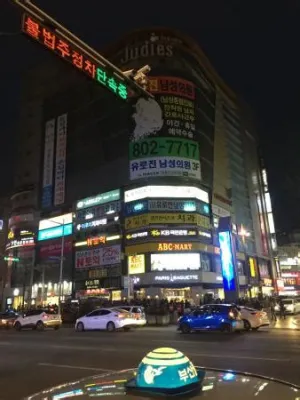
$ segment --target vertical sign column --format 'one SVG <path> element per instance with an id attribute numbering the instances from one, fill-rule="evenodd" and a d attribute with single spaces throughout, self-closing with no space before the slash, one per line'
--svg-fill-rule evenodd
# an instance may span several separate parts
<path id="1" fill-rule="evenodd" d="M 54 150 L 55 128 L 55 119 L 52 119 L 46 122 L 45 131 L 44 154 L 43 176 L 42 193 L 42 208 L 51 207 L 52 202 L 53 180 L 53 168 Z"/>
<path id="2" fill-rule="evenodd" d="M 64 203 L 65 199 L 65 192 L 66 158 L 67 131 L 67 114 L 63 114 L 57 118 L 57 132 L 56 155 L 55 178 L 54 205 L 59 205 Z"/>

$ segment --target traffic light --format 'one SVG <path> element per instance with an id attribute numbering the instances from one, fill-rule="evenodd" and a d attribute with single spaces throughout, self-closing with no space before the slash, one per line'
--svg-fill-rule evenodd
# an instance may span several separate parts
<path id="1" fill-rule="evenodd" d="M 21 261 L 20 260 L 18 257 L 6 256 L 4 258 L 5 261 L 17 262 Z"/>

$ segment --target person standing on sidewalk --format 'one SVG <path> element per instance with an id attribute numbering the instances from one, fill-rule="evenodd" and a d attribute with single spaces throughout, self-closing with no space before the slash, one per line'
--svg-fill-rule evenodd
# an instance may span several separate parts
<path id="1" fill-rule="evenodd" d="M 271 315 L 271 320 L 276 322 L 277 320 L 277 318 L 275 308 L 275 303 L 272 301 L 270 305 Z"/>
<path id="2" fill-rule="evenodd" d="M 281 299 L 279 303 L 280 313 L 280 318 L 282 319 L 286 319 L 286 313 L 285 306 L 282 300 Z"/>

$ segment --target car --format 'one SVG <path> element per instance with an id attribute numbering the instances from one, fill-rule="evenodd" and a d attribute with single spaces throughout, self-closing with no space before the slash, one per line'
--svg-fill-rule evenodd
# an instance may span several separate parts
<path id="1" fill-rule="evenodd" d="M 62 322 L 61 315 L 56 313 L 56 312 L 51 310 L 45 309 L 37 309 L 33 310 L 26 311 L 23 315 L 18 316 L 14 323 L 14 327 L 18 332 L 24 328 L 30 328 L 35 329 L 41 331 L 47 328 L 52 328 L 56 330 L 61 326 Z"/>
<path id="2" fill-rule="evenodd" d="M 300 303 L 298 299 L 292 298 L 294 299 L 288 298 L 284 298 L 281 300 L 284 305 L 285 309 L 285 312 L 288 314 L 296 314 L 300 312 Z M 276 313 L 279 313 L 280 311 L 280 305 L 276 303 L 275 308 Z"/>
<path id="3" fill-rule="evenodd" d="M 270 322 L 268 316 L 266 312 L 257 310 L 253 308 L 244 306 L 237 306 L 237 308 L 240 312 L 241 313 L 241 317 L 244 323 L 244 327 L 246 331 L 252 330 L 255 331 L 262 327 L 266 327 L 270 325 Z"/>
<path id="4" fill-rule="evenodd" d="M 193 311 L 179 318 L 178 323 L 178 330 L 184 333 L 189 333 L 193 331 L 202 330 L 208 331 L 213 330 L 218 330 L 224 332 L 231 332 L 235 331 L 239 332 L 244 330 L 244 324 L 241 318 L 241 314 L 235 306 L 228 304 L 209 304 L 200 307 Z"/>
<path id="5" fill-rule="evenodd" d="M 147 321 L 146 320 L 146 316 L 145 312 L 144 307 L 140 306 L 134 306 L 122 305 L 116 308 L 121 309 L 126 311 L 134 315 L 135 318 L 138 326 L 142 326 L 146 325 Z"/>
<path id="6" fill-rule="evenodd" d="M 131 327 L 137 327 L 138 325 L 137 321 L 134 315 L 122 309 L 114 308 L 99 308 L 81 317 L 76 320 L 75 327 L 76 331 L 95 330 L 106 330 L 112 332 L 118 329 L 122 329 L 127 332 Z"/>
<path id="7" fill-rule="evenodd" d="M 0 313 L 0 328 L 4 328 L 8 329 L 12 327 L 13 327 L 15 321 L 18 317 L 18 314 L 12 311 L 8 311 Z"/>

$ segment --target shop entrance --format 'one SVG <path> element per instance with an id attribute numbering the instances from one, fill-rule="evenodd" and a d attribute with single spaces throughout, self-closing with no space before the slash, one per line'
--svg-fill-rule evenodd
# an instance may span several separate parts
<path id="1" fill-rule="evenodd" d="M 191 288 L 189 287 L 185 287 L 187 288 L 166 288 L 162 289 L 162 297 L 168 300 L 168 301 L 175 300 L 179 301 L 183 301 L 191 299 Z"/>

